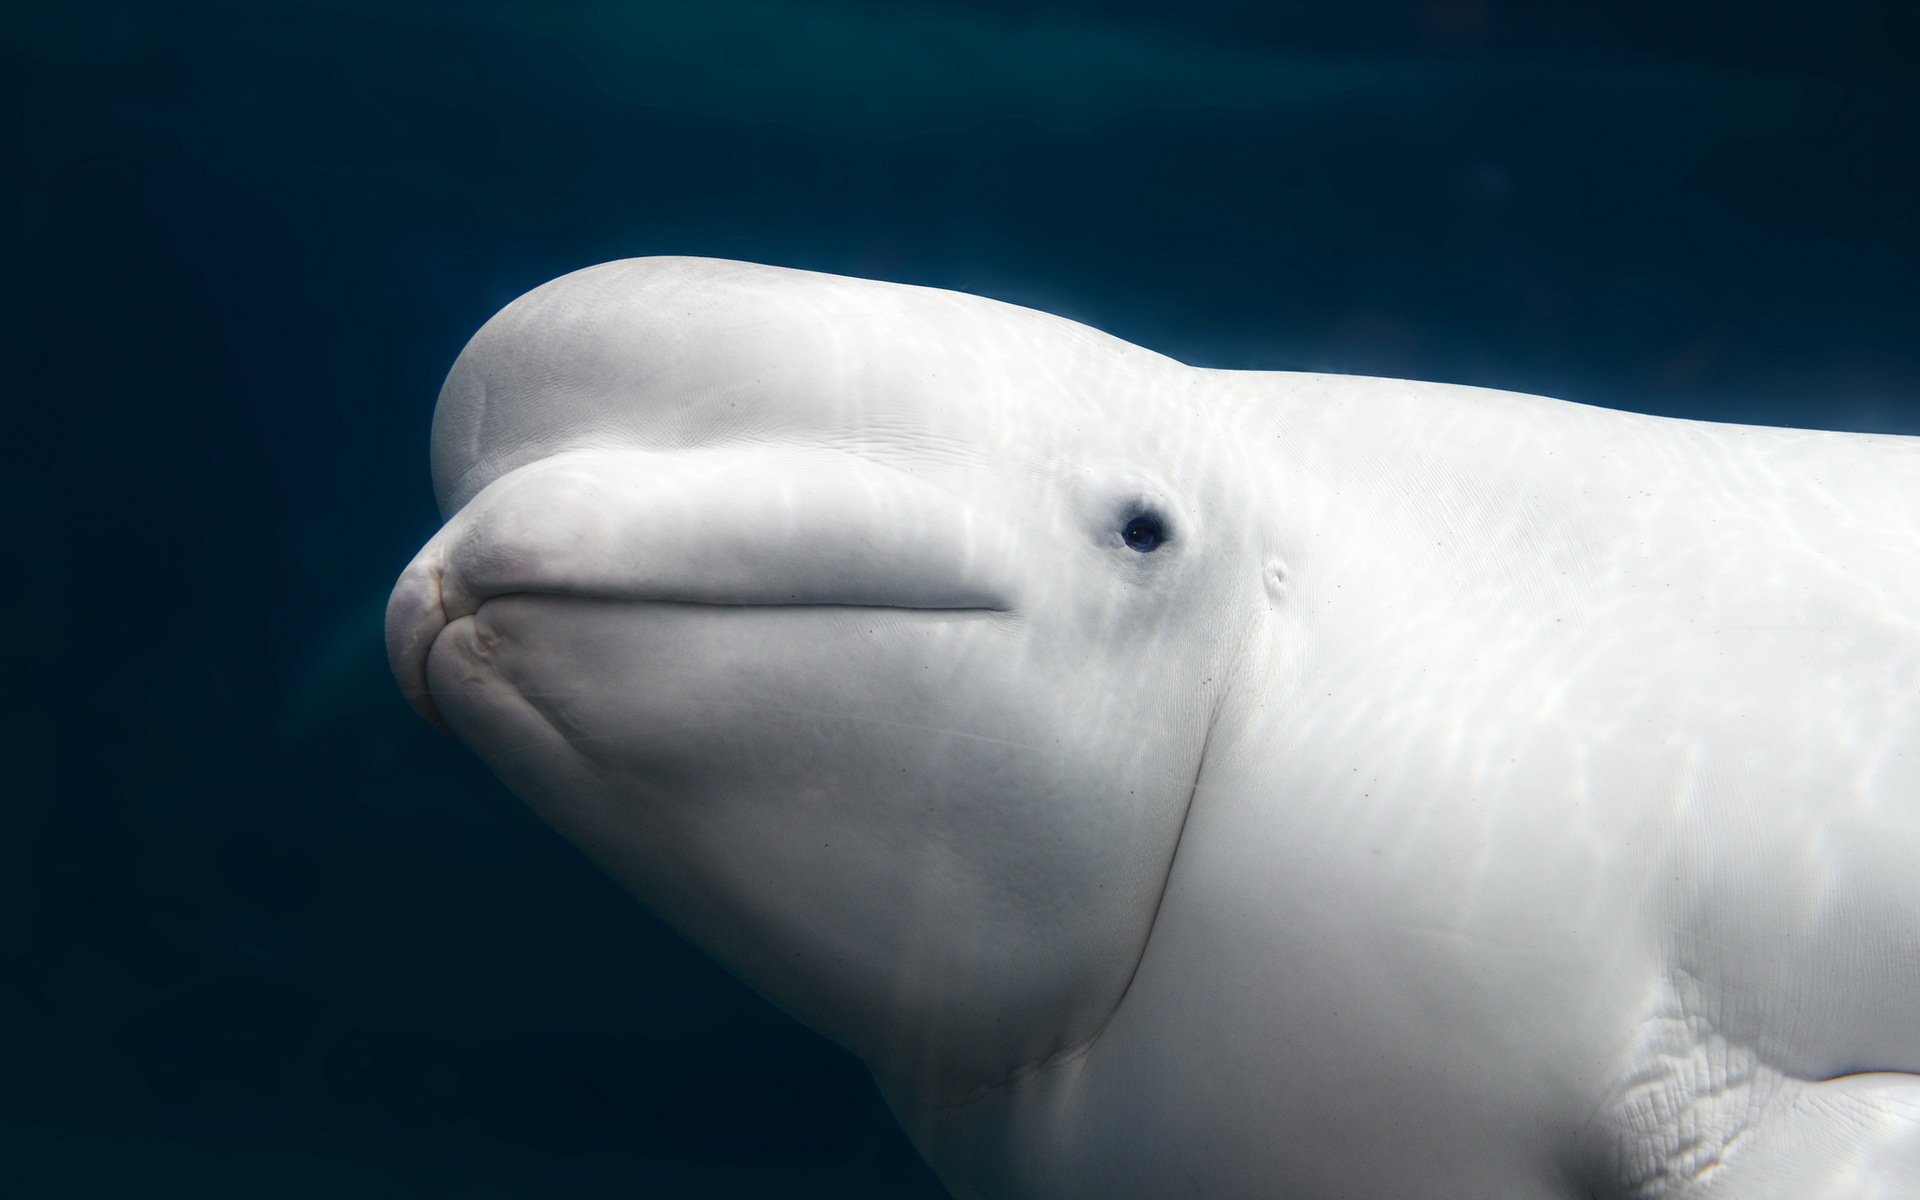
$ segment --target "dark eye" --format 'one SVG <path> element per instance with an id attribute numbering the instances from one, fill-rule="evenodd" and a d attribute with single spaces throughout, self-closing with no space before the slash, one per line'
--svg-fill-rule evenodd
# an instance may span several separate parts
<path id="1" fill-rule="evenodd" d="M 1161 544 L 1165 537 L 1164 525 L 1158 515 L 1146 513 L 1131 518 L 1122 529 L 1122 536 L 1127 546 L 1141 553 L 1151 552 Z"/>

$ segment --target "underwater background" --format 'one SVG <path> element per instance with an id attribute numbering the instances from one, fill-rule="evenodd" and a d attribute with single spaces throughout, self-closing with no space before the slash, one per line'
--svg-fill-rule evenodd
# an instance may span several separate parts
<path id="1" fill-rule="evenodd" d="M 1394 1 L 671 0 L 613 4 L 236 2 L 72 4 L 11 13 L 1 31 L 10 464 L 0 479 L 11 572 L 0 865 L 0 1195 L 28 1197 L 941 1196 L 852 1060 L 776 1013 L 663 930 L 402 702 L 383 664 L 381 610 L 395 575 L 435 527 L 425 440 L 437 385 L 466 338 L 504 302 L 554 275 L 609 258 L 666 253 L 730 257 L 972 291 L 1067 315 L 1193 364 L 1434 378 L 1709 420 L 1920 434 L 1920 5 Z"/>

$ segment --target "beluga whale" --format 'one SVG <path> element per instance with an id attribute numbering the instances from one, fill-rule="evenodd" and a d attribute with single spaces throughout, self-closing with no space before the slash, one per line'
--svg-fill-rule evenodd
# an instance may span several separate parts
<path id="1" fill-rule="evenodd" d="M 658 916 L 778 1006 L 861 1058 L 913 1142 L 956 1197 L 1577 1200 L 1855 1200 L 1920 1196 L 1920 439 L 1699 423 L 1459 386 L 1362 377 L 1194 368 L 1069 320 L 966 294 L 734 262 L 654 257 L 598 265 L 544 284 L 491 318 L 452 365 L 432 423 L 432 477 L 445 522 L 398 579 L 386 618 L 390 662 L 405 696 Z"/>

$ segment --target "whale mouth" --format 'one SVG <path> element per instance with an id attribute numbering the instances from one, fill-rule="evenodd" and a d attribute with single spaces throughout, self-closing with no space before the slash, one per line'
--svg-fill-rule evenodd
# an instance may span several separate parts
<path id="1" fill-rule="evenodd" d="M 494 481 L 448 521 L 402 573 L 388 603 L 385 635 L 391 669 L 410 705 L 430 724 L 451 733 L 430 689 L 427 669 L 434 647 L 448 628 L 495 598 L 540 597 L 725 610 L 905 611 L 933 616 L 1013 612 L 1006 525 L 983 523 L 975 509 L 897 472 L 860 463 L 779 460 L 736 455 L 726 459 L 596 451 L 565 454 L 520 468 Z"/>
<path id="2" fill-rule="evenodd" d="M 425 720 L 445 733 L 452 733 L 429 684 L 429 664 L 438 645 L 464 621 L 475 620 L 486 606 L 499 600 L 549 599 L 611 602 L 651 607 L 745 612 L 802 610 L 825 613 L 855 613 L 887 612 L 924 615 L 930 618 L 957 618 L 983 614 L 1006 614 L 1010 608 L 991 604 L 923 604 L 794 600 L 790 601 L 707 599 L 700 600 L 601 595 L 576 591 L 515 591 L 485 596 L 466 611 L 450 610 L 404 579 L 390 600 L 387 630 L 390 665 L 410 706 Z"/>

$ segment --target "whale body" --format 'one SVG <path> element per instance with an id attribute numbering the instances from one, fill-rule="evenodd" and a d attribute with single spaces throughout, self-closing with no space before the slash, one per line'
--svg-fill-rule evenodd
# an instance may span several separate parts
<path id="1" fill-rule="evenodd" d="M 1920 1196 L 1920 440 L 1678 421 L 1465 387 L 1372 378 L 1195 369 L 1067 320 L 969 295 L 731 262 L 677 258 L 610 262 L 543 285 L 494 316 L 453 365 L 434 417 L 432 469 L 445 524 L 402 574 L 387 611 L 390 660 L 404 693 L 653 911 L 779 1006 L 860 1056 L 920 1151 L 956 1196 L 1749 1200 Z"/>

